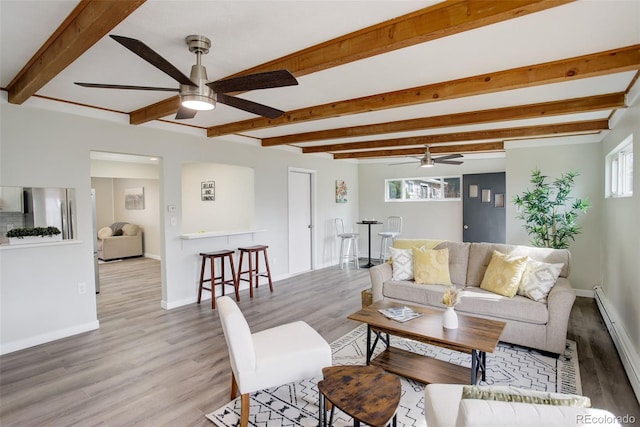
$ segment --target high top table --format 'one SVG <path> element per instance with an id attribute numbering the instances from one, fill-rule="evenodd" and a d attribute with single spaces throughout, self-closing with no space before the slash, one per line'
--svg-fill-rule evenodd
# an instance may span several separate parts
<path id="1" fill-rule="evenodd" d="M 368 227 L 368 263 L 364 265 L 360 266 L 364 268 L 369 268 L 375 266 L 373 265 L 376 265 L 371 262 L 371 225 L 379 225 L 383 224 L 382 222 L 374 220 L 364 220 L 357 222 L 357 224 L 362 225 L 367 225 Z"/>

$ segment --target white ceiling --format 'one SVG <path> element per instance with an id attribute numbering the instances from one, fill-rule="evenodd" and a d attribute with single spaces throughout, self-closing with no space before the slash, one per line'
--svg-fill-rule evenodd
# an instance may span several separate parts
<path id="1" fill-rule="evenodd" d="M 240 96 L 286 111 L 536 64 L 640 44 L 640 0 L 583 0 L 538 12 L 298 77 L 298 86 L 248 92 Z M 195 59 L 184 42 L 185 35 L 203 34 L 212 40 L 212 49 L 201 61 L 207 68 L 209 80 L 216 80 L 334 38 L 437 3 L 432 1 L 271 1 L 192 1 L 148 0 L 109 33 L 140 39 L 187 75 Z M 168 98 L 167 92 L 130 91 L 82 88 L 74 85 L 73 81 L 171 87 L 178 86 L 173 80 L 111 39 L 105 36 L 37 92 L 37 96 L 119 112 L 125 114 Z M 297 133 L 559 100 L 627 91 L 638 69 L 627 72 L 351 115 L 251 131 L 242 131 L 242 135 L 257 139 Z M 4 89 L 79 2 L 75 1 L 0 0 L 0 84 Z M 331 143 L 369 140 L 608 118 L 614 110 L 486 124 L 462 126 L 295 144 L 300 147 Z M 214 111 L 199 112 L 195 119 L 175 121 L 173 115 L 162 118 L 181 129 L 186 124 L 206 135 L 206 128 L 257 117 L 240 110 L 219 104 Z"/>

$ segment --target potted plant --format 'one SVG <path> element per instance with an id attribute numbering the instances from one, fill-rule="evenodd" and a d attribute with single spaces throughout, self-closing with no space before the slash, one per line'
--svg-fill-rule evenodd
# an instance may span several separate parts
<path id="1" fill-rule="evenodd" d="M 552 183 L 547 182 L 548 177 L 543 175 L 537 167 L 532 173 L 530 182 L 534 185 L 533 189 L 528 189 L 523 193 L 514 197 L 513 202 L 520 210 L 517 218 L 525 221 L 524 227 L 532 238 L 531 243 L 537 247 L 558 248 L 568 248 L 570 239 L 575 241 L 575 236 L 582 231 L 577 225 L 576 220 L 580 212 L 585 213 L 590 206 L 588 200 L 576 199 L 570 195 L 575 185 L 575 178 L 580 174 L 573 170 L 554 179 Z"/>
<path id="2" fill-rule="evenodd" d="M 61 240 L 61 231 L 56 227 L 51 226 L 47 227 L 36 227 L 14 228 L 8 231 L 5 236 L 9 238 L 10 244 L 17 244 L 40 243 L 48 241 L 57 240 Z"/>

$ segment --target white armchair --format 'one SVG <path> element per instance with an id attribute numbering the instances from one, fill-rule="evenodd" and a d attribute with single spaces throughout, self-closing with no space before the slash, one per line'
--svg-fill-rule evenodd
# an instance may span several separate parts
<path id="1" fill-rule="evenodd" d="M 248 426 L 250 393 L 272 387 L 308 378 L 321 377 L 323 367 L 332 366 L 331 351 L 329 344 L 312 328 L 304 322 L 299 321 L 282 325 L 252 334 L 244 316 L 235 302 L 226 295 L 217 300 L 219 315 L 228 349 L 232 371 L 231 399 L 235 398 L 239 391 L 241 395 L 241 412 L 240 427 Z"/>

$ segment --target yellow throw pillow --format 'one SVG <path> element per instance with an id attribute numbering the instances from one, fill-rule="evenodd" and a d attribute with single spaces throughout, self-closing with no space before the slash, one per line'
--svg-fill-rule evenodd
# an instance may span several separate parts
<path id="1" fill-rule="evenodd" d="M 452 285 L 449 272 L 449 255 L 448 248 L 437 250 L 422 248 L 413 248 L 414 278 L 416 284 L 425 284 L 429 285 L 433 284 Z"/>
<path id="2" fill-rule="evenodd" d="M 504 254 L 494 250 L 491 260 L 486 270 L 480 288 L 505 296 L 512 297 L 516 295 L 522 276 L 527 264 L 528 256 L 512 256 Z"/>

